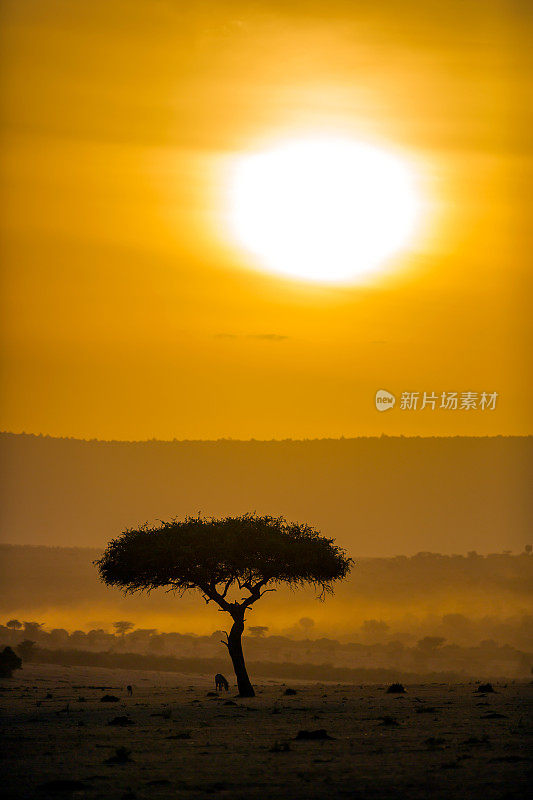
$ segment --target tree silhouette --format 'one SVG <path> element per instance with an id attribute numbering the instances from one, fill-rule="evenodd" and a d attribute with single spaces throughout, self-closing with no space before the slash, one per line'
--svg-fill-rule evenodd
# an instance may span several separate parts
<path id="1" fill-rule="evenodd" d="M 17 630 L 18 632 L 22 627 L 22 623 L 17 619 L 12 619 L 6 622 L 6 627 L 12 630 L 12 638 L 14 638 Z"/>
<path id="2" fill-rule="evenodd" d="M 120 587 L 127 593 L 166 587 L 182 596 L 188 590 L 199 590 L 206 603 L 214 602 L 232 617 L 233 624 L 225 642 L 232 660 L 240 695 L 250 697 L 255 694 L 247 673 L 242 647 L 242 638 L 246 613 L 257 600 L 280 584 L 286 584 L 293 588 L 310 585 L 317 589 L 320 600 L 333 591 L 332 583 L 347 576 L 353 562 L 332 540 L 324 537 L 308 525 L 287 522 L 283 517 L 245 515 L 220 519 L 187 518 L 183 521 L 171 520 L 154 529 L 145 524 L 138 529 L 129 529 L 110 542 L 101 559 L 95 562 L 104 584 Z"/>
<path id="3" fill-rule="evenodd" d="M 7 646 L 0 652 L 0 678 L 10 678 L 13 671 L 22 667 L 22 659 L 13 651 L 11 647 Z"/>
<path id="4" fill-rule="evenodd" d="M 35 642 L 26 639 L 16 646 L 17 651 L 24 661 L 31 661 L 35 653 Z"/>
<path id="5" fill-rule="evenodd" d="M 113 627 L 114 627 L 117 634 L 123 637 L 126 633 L 134 628 L 135 623 L 128 621 L 118 621 L 113 623 Z"/>
<path id="6" fill-rule="evenodd" d="M 33 621 L 25 621 L 23 624 L 24 633 L 28 635 L 37 636 L 40 634 L 44 623 L 41 623 Z"/>
<path id="7" fill-rule="evenodd" d="M 436 636 L 425 636 L 417 642 L 417 647 L 423 652 L 429 654 L 434 653 L 437 649 L 443 645 L 446 640 L 444 637 Z"/>
<path id="8" fill-rule="evenodd" d="M 249 629 L 250 633 L 256 638 L 260 638 L 264 637 L 265 633 L 269 630 L 268 626 L 250 626 Z"/>
<path id="9" fill-rule="evenodd" d="M 307 636 L 309 636 L 311 632 L 315 625 L 315 623 L 313 619 L 309 617 L 303 617 L 299 619 L 299 624 L 304 631 Z"/>

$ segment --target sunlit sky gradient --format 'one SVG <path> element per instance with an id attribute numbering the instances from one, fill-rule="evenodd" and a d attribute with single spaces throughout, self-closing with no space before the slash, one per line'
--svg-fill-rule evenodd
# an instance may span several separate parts
<path id="1" fill-rule="evenodd" d="M 6 0 L 2 5 L 2 221 L 3 259 L 1 323 L 3 367 L 0 429 L 97 438 L 266 438 L 376 435 L 522 434 L 531 432 L 530 307 L 531 275 L 527 220 L 531 213 L 531 114 L 528 110 L 530 15 L 527 2 L 477 0 L 329 2 L 183 2 L 176 0 Z M 300 282 L 252 269 L 251 257 L 228 237 L 225 181 L 234 159 L 279 140 L 322 134 L 348 137 L 403 154 L 421 175 L 425 202 L 424 225 L 408 250 L 362 284 L 330 286 Z M 497 391 L 501 396 L 494 412 L 374 410 L 374 394 L 379 387 L 393 391 Z"/>

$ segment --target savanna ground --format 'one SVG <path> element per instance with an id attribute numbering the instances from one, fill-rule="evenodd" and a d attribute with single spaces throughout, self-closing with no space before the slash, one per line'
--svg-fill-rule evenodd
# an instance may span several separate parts
<path id="1" fill-rule="evenodd" d="M 0 683 L 0 704 L 4 743 L 1 750 L 4 798 L 58 797 L 122 799 L 151 798 L 239 800 L 277 798 L 352 798 L 356 800 L 482 798 L 486 800 L 516 800 L 527 797 L 527 781 L 531 774 L 531 758 L 533 685 L 521 683 L 495 684 L 496 693 L 481 695 L 474 683 L 409 685 L 405 694 L 387 694 L 384 686 L 291 683 L 297 693 L 286 695 L 286 685 L 267 680 L 256 680 L 257 698 L 239 700 L 230 678 L 230 691 L 212 697 L 212 677 L 31 664 Z M 296 739 L 299 731 L 324 729 L 330 738 L 319 740 Z M 112 695 L 119 700 L 102 702 L 103 695 Z M 126 694 L 127 683 L 133 684 L 133 697 Z M 125 725 L 109 724 L 118 716 Z"/>

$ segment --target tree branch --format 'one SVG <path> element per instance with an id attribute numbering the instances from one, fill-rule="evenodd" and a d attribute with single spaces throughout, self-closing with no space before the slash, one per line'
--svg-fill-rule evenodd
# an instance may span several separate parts
<path id="1" fill-rule="evenodd" d="M 227 594 L 230 587 L 234 580 L 234 576 L 231 576 L 229 580 L 225 583 L 223 592 L 222 592 L 220 597 L 225 598 Z"/>
<path id="2" fill-rule="evenodd" d="M 248 608 L 259 599 L 264 594 L 269 591 L 275 591 L 275 589 L 266 589 L 262 592 L 261 589 L 264 585 L 268 583 L 268 578 L 264 578 L 252 584 L 250 580 L 243 583 L 243 588 L 247 588 L 251 595 L 247 598 L 243 598 L 238 607 L 244 610 Z"/>
<path id="3" fill-rule="evenodd" d="M 214 583 L 212 582 L 207 586 L 199 585 L 198 587 L 202 592 L 209 600 L 206 600 L 206 604 L 210 600 L 214 601 L 219 605 L 221 609 L 230 613 L 233 605 L 226 601 L 223 595 L 218 592 Z"/>

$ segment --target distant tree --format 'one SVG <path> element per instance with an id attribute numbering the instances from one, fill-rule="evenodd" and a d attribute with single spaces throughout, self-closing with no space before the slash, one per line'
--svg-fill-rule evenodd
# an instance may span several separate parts
<path id="1" fill-rule="evenodd" d="M 35 642 L 26 639 L 19 644 L 16 649 L 23 661 L 27 662 L 31 661 L 35 654 Z"/>
<path id="2" fill-rule="evenodd" d="M 110 647 L 114 644 L 114 636 L 103 629 L 93 629 L 88 632 L 86 636 L 86 644 L 90 647 L 99 650 L 104 650 Z"/>
<path id="3" fill-rule="evenodd" d="M 75 630 L 70 634 L 69 639 L 70 644 L 83 647 L 86 643 L 87 635 L 84 631 L 80 630 Z"/>
<path id="4" fill-rule="evenodd" d="M 167 587 L 182 596 L 187 590 L 199 590 L 206 603 L 214 602 L 233 619 L 233 623 L 224 643 L 232 660 L 240 695 L 249 697 L 255 694 L 247 673 L 242 646 L 242 638 L 246 613 L 257 600 L 281 583 L 295 588 L 310 584 L 318 590 L 320 599 L 332 591 L 333 582 L 342 579 L 348 574 L 353 562 L 335 543 L 305 524 L 289 523 L 283 518 L 246 514 L 242 516 L 218 519 L 187 518 L 183 521 L 172 520 L 155 529 L 145 525 L 136 530 L 126 530 L 121 536 L 110 542 L 101 559 L 96 562 L 101 578 L 107 585 L 121 587 L 126 593 Z M 247 593 L 243 598 L 232 597 L 230 593 Z"/>
<path id="5" fill-rule="evenodd" d="M 124 636 L 126 633 L 134 628 L 135 623 L 128 621 L 118 621 L 113 623 L 113 627 L 114 627 L 117 634 L 118 635 Z"/>
<path id="6" fill-rule="evenodd" d="M 22 667 L 22 659 L 13 651 L 11 647 L 7 646 L 0 652 L 0 678 L 10 678 L 13 671 Z"/>
<path id="7" fill-rule="evenodd" d="M 306 635 L 310 634 L 315 625 L 315 623 L 313 619 L 309 617 L 302 617 L 299 621 L 299 625 L 304 631 Z"/>
<path id="8" fill-rule="evenodd" d="M 44 623 L 34 622 L 36 621 L 26 621 L 23 623 L 24 633 L 30 636 L 38 636 L 42 632 L 42 628 Z"/>
<path id="9" fill-rule="evenodd" d="M 69 635 L 67 629 L 54 629 L 50 631 L 49 637 L 49 641 L 52 646 L 57 647 L 63 646 L 69 643 Z"/>
<path id="10" fill-rule="evenodd" d="M 259 638 L 263 637 L 268 630 L 269 630 L 268 626 L 250 626 L 249 629 L 250 632 L 254 637 Z"/>
<path id="11" fill-rule="evenodd" d="M 486 651 L 487 650 L 497 650 L 499 646 L 497 642 L 495 640 L 491 639 L 485 639 L 481 641 L 480 640 L 479 647 L 480 648 Z"/>
<path id="12" fill-rule="evenodd" d="M 157 635 L 158 632 L 157 629 L 137 629 L 131 633 L 128 638 L 128 642 L 135 646 L 140 647 L 144 647 L 148 646 L 149 642 L 153 636 Z"/>
<path id="13" fill-rule="evenodd" d="M 149 638 L 158 634 L 158 629 L 137 629 L 132 636 L 143 638 Z"/>
<path id="14" fill-rule="evenodd" d="M 444 637 L 436 636 L 426 636 L 417 642 L 418 649 L 425 653 L 432 653 L 436 651 L 439 647 L 443 645 L 446 640 Z"/>
<path id="15" fill-rule="evenodd" d="M 10 629 L 12 633 L 12 640 L 16 639 L 15 635 L 22 627 L 22 623 L 17 619 L 12 619 L 6 622 L 6 627 Z"/>

